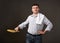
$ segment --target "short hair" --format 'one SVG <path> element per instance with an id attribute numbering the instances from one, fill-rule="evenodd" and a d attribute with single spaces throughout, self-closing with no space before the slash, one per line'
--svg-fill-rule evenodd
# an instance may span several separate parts
<path id="1" fill-rule="evenodd" d="M 40 9 L 39 4 L 34 4 L 31 6 L 38 6 Z"/>

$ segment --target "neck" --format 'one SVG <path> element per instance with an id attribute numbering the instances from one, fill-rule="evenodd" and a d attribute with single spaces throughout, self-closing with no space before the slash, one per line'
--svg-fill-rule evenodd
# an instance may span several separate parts
<path id="1" fill-rule="evenodd" d="M 33 13 L 33 15 L 38 15 L 38 13 Z"/>

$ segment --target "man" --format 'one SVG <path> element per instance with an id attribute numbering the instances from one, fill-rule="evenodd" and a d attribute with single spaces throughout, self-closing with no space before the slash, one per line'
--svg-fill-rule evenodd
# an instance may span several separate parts
<path id="1" fill-rule="evenodd" d="M 19 28 L 22 29 L 25 27 L 26 27 L 27 23 L 28 24 L 28 28 L 26 36 L 26 43 L 42 43 L 42 34 L 43 36 L 46 32 L 51 30 L 53 26 L 51 22 L 48 20 L 46 16 L 41 13 L 39 13 L 39 9 L 40 9 L 38 4 L 33 4 L 32 7 L 32 12 L 33 14 L 29 16 L 28 16 L 27 20 L 16 27 L 15 29 L 17 32 Z M 45 30 L 43 31 L 44 24 L 48 25 L 47 26 Z M 40 15 L 40 16 L 39 17 L 39 15 Z M 38 21 L 39 21 L 39 22 L 38 23 Z"/>

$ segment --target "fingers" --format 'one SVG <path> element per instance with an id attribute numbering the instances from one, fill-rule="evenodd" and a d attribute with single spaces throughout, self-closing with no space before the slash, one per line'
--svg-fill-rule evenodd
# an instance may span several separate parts
<path id="1" fill-rule="evenodd" d="M 16 26 L 15 31 L 18 31 L 18 27 L 17 28 Z"/>
<path id="2" fill-rule="evenodd" d="M 38 31 L 39 34 L 45 34 L 45 32 L 43 31 Z"/>

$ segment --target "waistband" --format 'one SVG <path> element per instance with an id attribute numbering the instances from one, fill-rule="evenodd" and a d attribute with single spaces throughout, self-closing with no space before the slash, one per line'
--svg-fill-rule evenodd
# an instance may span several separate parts
<path id="1" fill-rule="evenodd" d="M 36 35 L 30 34 L 28 31 L 27 34 L 34 36 L 39 36 L 43 34 L 38 34 Z"/>

